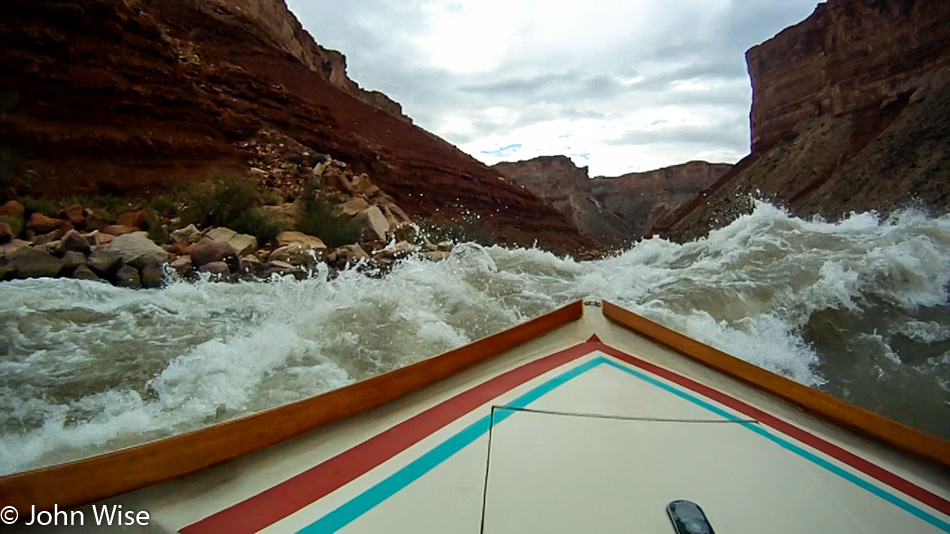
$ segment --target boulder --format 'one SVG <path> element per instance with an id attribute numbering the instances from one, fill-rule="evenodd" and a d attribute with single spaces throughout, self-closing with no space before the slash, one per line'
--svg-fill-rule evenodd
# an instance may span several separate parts
<path id="1" fill-rule="evenodd" d="M 120 236 L 124 235 L 131 234 L 138 231 L 138 228 L 122 225 L 110 225 L 102 228 L 102 233 L 109 234 L 115 236 Z"/>
<path id="2" fill-rule="evenodd" d="M 30 242 L 18 239 L 14 239 L 4 244 L 0 244 L 0 258 L 9 258 L 20 249 L 30 246 Z"/>
<path id="3" fill-rule="evenodd" d="M 188 255 L 183 255 L 176 258 L 169 264 L 174 269 L 181 275 L 183 276 L 192 271 L 193 267 L 193 263 L 191 257 Z"/>
<path id="4" fill-rule="evenodd" d="M 231 245 L 226 242 L 216 241 L 206 237 L 198 241 L 191 250 L 190 255 L 193 263 L 199 267 L 209 263 L 222 261 L 229 256 L 236 256 L 236 252 Z"/>
<path id="5" fill-rule="evenodd" d="M 56 255 L 56 251 L 60 243 L 61 242 L 57 239 L 53 241 L 49 241 L 42 238 L 46 238 L 50 235 L 54 235 L 54 232 L 45 236 L 41 236 L 33 242 L 33 247 L 39 249 L 43 250 L 51 254 Z"/>
<path id="6" fill-rule="evenodd" d="M 427 259 L 434 262 L 441 261 L 447 258 L 450 253 L 445 251 L 437 250 L 435 251 L 431 251 L 426 254 Z"/>
<path id="7" fill-rule="evenodd" d="M 326 187 L 342 192 L 348 193 L 352 192 L 350 182 L 341 169 L 335 166 L 330 166 L 323 171 L 322 176 L 323 182 Z"/>
<path id="8" fill-rule="evenodd" d="M 391 211 L 400 222 L 401 223 L 411 223 L 411 219 L 399 206 L 391 202 L 386 204 L 387 208 Z"/>
<path id="9" fill-rule="evenodd" d="M 375 258 L 385 260 L 393 260 L 405 258 L 411 255 L 417 251 L 419 248 L 405 241 L 400 241 L 390 245 L 374 253 Z"/>
<path id="10" fill-rule="evenodd" d="M 397 226 L 411 223 L 411 221 L 402 209 L 393 203 L 387 202 L 379 205 L 387 220 L 391 226 Z"/>
<path id="11" fill-rule="evenodd" d="M 297 266 L 313 266 L 326 249 L 318 250 L 307 246 L 302 243 L 296 242 L 274 250 L 268 257 L 268 261 L 279 261 L 288 263 Z"/>
<path id="12" fill-rule="evenodd" d="M 165 274 L 160 264 L 156 263 L 150 263 L 143 266 L 140 270 L 140 274 L 141 284 L 143 288 L 157 288 L 162 286 L 165 281 Z"/>
<path id="13" fill-rule="evenodd" d="M 121 287 L 137 289 L 141 287 L 141 280 L 137 269 L 129 265 L 125 265 L 119 268 L 115 276 L 115 285 Z"/>
<path id="14" fill-rule="evenodd" d="M 58 276 L 64 267 L 64 261 L 43 250 L 31 247 L 23 247 L 15 252 L 11 257 L 11 262 L 16 271 L 16 277 L 23 279 L 27 278 L 54 277 Z"/>
<path id="15" fill-rule="evenodd" d="M 87 242 L 92 247 L 101 247 L 109 244 L 117 237 L 110 234 L 101 233 L 97 230 L 93 231 L 82 235 Z"/>
<path id="16" fill-rule="evenodd" d="M 175 243 L 171 245 L 166 245 L 162 247 L 170 254 L 175 255 L 188 255 L 193 247 L 193 245 L 189 245 L 184 243 Z"/>
<path id="17" fill-rule="evenodd" d="M 16 218 L 22 220 L 25 214 L 25 207 L 19 202 L 15 200 L 11 200 L 0 206 L 0 216 L 7 216 Z"/>
<path id="18" fill-rule="evenodd" d="M 12 226 L 6 222 L 0 221 L 0 244 L 8 243 L 9 242 L 16 238 Z"/>
<path id="19" fill-rule="evenodd" d="M 397 225 L 392 226 L 390 230 L 394 238 L 400 241 L 415 241 L 422 237 L 420 234 L 420 230 L 418 226 L 412 223 L 402 223 Z"/>
<path id="20" fill-rule="evenodd" d="M 87 229 L 98 229 L 104 226 L 102 217 L 100 214 L 87 209 L 88 210 L 84 210 L 84 218 L 82 226 Z"/>
<path id="21" fill-rule="evenodd" d="M 314 178 L 319 180 L 322 179 L 324 173 L 328 165 L 327 162 L 319 162 L 313 167 L 312 171 L 312 175 Z"/>
<path id="22" fill-rule="evenodd" d="M 63 274 L 73 272 L 78 266 L 86 264 L 86 255 L 77 251 L 67 251 L 63 256 Z"/>
<path id="23" fill-rule="evenodd" d="M 364 239 L 385 241 L 390 228 L 390 224 L 379 208 L 374 205 L 355 216 L 353 220 L 360 225 Z"/>
<path id="24" fill-rule="evenodd" d="M 165 250 L 143 235 L 136 233 L 118 236 L 110 245 L 109 250 L 116 253 L 120 256 L 124 263 L 140 269 L 149 264 L 160 264 L 168 261 L 168 255 Z"/>
<path id="25" fill-rule="evenodd" d="M 91 253 L 91 248 L 87 239 L 75 230 L 70 230 L 61 238 L 58 246 L 55 251 L 57 255 L 61 256 L 70 251 L 78 252 L 87 255 Z"/>
<path id="26" fill-rule="evenodd" d="M 66 221 L 49 217 L 38 212 L 31 215 L 25 226 L 27 229 L 39 234 L 45 234 L 54 230 L 66 222 Z"/>
<path id="27" fill-rule="evenodd" d="M 347 263 L 365 259 L 369 259 L 369 256 L 359 244 L 353 244 L 337 248 L 335 252 L 337 259 Z"/>
<path id="28" fill-rule="evenodd" d="M 99 281 L 103 280 L 98 276 L 87 266 L 88 265 L 83 264 L 76 267 L 71 276 L 72 278 L 82 280 Z"/>
<path id="29" fill-rule="evenodd" d="M 74 225 L 84 224 L 85 220 L 84 210 L 81 205 L 77 203 L 65 208 L 61 213 L 60 217 Z"/>
<path id="30" fill-rule="evenodd" d="M 117 225 L 131 227 L 138 229 L 146 227 L 146 218 L 143 210 L 135 210 L 124 213 L 118 216 L 116 221 Z"/>
<path id="31" fill-rule="evenodd" d="M 275 274 L 280 276 L 291 275 L 298 277 L 303 277 L 306 273 L 302 270 L 286 262 L 280 261 L 270 261 L 262 266 L 261 274 L 266 277 L 269 277 Z"/>
<path id="32" fill-rule="evenodd" d="M 97 249 L 87 258 L 86 264 L 98 275 L 105 278 L 111 278 L 123 264 L 121 257 L 119 254 L 111 250 Z"/>
<path id="33" fill-rule="evenodd" d="M 34 246 L 46 245 L 54 242 L 58 242 L 65 232 L 58 229 L 57 229 L 45 234 L 35 236 L 33 240 Z"/>
<path id="34" fill-rule="evenodd" d="M 241 274 L 255 275 L 261 271 L 263 267 L 263 263 L 254 255 L 248 255 L 240 257 L 239 270 Z"/>
<path id="35" fill-rule="evenodd" d="M 371 198 L 380 192 L 380 189 L 372 183 L 368 176 L 364 172 L 355 178 L 349 185 L 349 190 L 353 193 L 362 195 L 367 198 Z"/>
<path id="36" fill-rule="evenodd" d="M 195 243 L 200 240 L 202 236 L 200 231 L 196 228 L 194 224 L 189 224 L 188 226 L 174 231 L 170 234 L 170 238 L 173 243 L 177 243 L 190 244 Z"/>
<path id="37" fill-rule="evenodd" d="M 216 261 L 214 262 L 210 262 L 199 267 L 199 272 L 205 272 L 220 276 L 226 276 L 230 275 L 230 269 L 227 263 L 222 261 Z"/>
<path id="38" fill-rule="evenodd" d="M 339 206 L 340 214 L 347 217 L 354 217 L 367 209 L 371 206 L 367 201 L 359 197 L 357 197 Z"/>
<path id="39" fill-rule="evenodd" d="M 238 234 L 237 232 L 228 228 L 224 227 L 216 227 L 208 230 L 205 236 L 216 241 L 220 241 L 227 242 L 233 237 Z"/>
<path id="40" fill-rule="evenodd" d="M 261 208 L 265 213 L 269 219 L 277 221 L 284 227 L 290 228 L 294 226 L 299 209 L 296 203 L 288 202 L 277 206 L 264 206 Z"/>
<path id="41" fill-rule="evenodd" d="M 258 243 L 256 237 L 246 234 L 237 234 L 227 242 L 241 255 L 253 254 L 258 248 Z"/>
<path id="42" fill-rule="evenodd" d="M 406 241 L 398 241 L 393 247 L 393 252 L 396 257 L 405 257 L 410 255 L 417 251 L 418 247 Z"/>
<path id="43" fill-rule="evenodd" d="M 280 247 L 286 246 L 295 243 L 299 243 L 313 249 L 324 251 L 328 248 L 327 247 L 322 240 L 317 237 L 295 231 L 285 231 L 280 233 L 275 237 Z"/>
<path id="44" fill-rule="evenodd" d="M 211 229 L 205 236 L 214 240 L 228 243 L 240 255 L 253 254 L 257 249 L 258 244 L 256 237 L 246 234 L 240 234 L 228 228 L 222 227 Z"/>

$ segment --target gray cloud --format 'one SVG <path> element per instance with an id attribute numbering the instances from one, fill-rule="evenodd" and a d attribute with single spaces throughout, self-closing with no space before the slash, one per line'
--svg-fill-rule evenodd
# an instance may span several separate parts
<path id="1" fill-rule="evenodd" d="M 522 145 L 510 159 L 525 159 L 542 152 L 588 153 L 592 174 L 619 174 L 643 166 L 673 164 L 703 155 L 736 159 L 748 152 L 748 118 L 751 90 L 744 59 L 745 50 L 806 17 L 815 8 L 816 0 L 761 0 L 754 2 L 679 0 L 648 2 L 532 3 L 532 0 L 476 3 L 421 0 L 365 0 L 345 3 L 328 0 L 288 0 L 289 6 L 320 44 L 346 53 L 350 76 L 367 89 L 379 89 L 401 103 L 418 124 L 488 162 L 496 150 L 511 145 Z"/>

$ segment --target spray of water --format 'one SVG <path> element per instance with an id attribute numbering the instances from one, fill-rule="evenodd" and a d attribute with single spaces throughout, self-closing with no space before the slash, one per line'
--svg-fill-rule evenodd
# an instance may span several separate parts
<path id="1" fill-rule="evenodd" d="M 753 212 L 705 238 L 681 245 L 656 238 L 643 241 L 624 253 L 602 261 L 579 263 L 536 249 L 507 249 L 464 244 L 442 263 L 405 259 L 383 278 L 348 270 L 331 279 L 323 269 L 304 282 L 279 278 L 267 283 L 174 283 L 161 290 L 130 290 L 75 280 L 29 280 L 0 285 L 0 474 L 46 465 L 179 433 L 330 390 L 443 352 L 588 295 L 608 299 L 755 364 L 945 437 L 950 394 L 950 220 L 907 210 L 883 221 L 872 214 L 856 214 L 839 223 L 800 220 L 768 204 L 758 204 Z"/>

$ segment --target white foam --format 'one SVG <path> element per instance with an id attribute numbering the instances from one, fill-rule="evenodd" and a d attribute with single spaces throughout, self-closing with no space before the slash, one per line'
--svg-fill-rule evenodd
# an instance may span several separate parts
<path id="1" fill-rule="evenodd" d="M 56 462 L 188 430 L 329 390 L 464 344 L 577 299 L 591 296 L 608 299 L 753 363 L 812 386 L 849 379 L 820 373 L 834 355 L 824 354 L 804 337 L 817 316 L 835 313 L 861 318 L 867 309 L 884 318 L 865 331 L 841 334 L 881 345 L 880 380 L 888 380 L 903 358 L 889 344 L 896 333 L 915 343 L 941 343 L 950 339 L 948 324 L 916 317 L 918 311 L 947 305 L 950 276 L 950 220 L 907 210 L 882 221 L 875 214 L 856 214 L 838 223 L 798 219 L 769 204 L 757 203 L 754 212 L 703 238 L 683 245 L 656 238 L 644 240 L 619 256 L 584 264 L 537 249 L 506 249 L 468 244 L 458 246 L 445 261 L 435 263 L 413 259 L 400 262 L 383 278 L 350 270 L 331 280 L 324 266 L 304 281 L 276 277 L 271 283 L 174 283 L 160 290 L 133 291 L 96 283 L 67 280 L 28 280 L 0 284 L 0 332 L 6 343 L 0 347 L 0 474 Z M 945 358 L 930 357 L 929 378 L 945 389 L 950 371 Z"/>

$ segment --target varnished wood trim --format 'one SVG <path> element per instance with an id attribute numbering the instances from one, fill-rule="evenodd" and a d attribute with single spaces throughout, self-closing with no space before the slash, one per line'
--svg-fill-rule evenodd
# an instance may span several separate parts
<path id="1" fill-rule="evenodd" d="M 73 462 L 11 475 L 0 478 L 0 504 L 15 506 L 23 518 L 34 504 L 38 510 L 51 509 L 54 504 L 63 509 L 88 503 L 151 485 L 193 472 L 294 437 L 311 430 L 372 409 L 456 374 L 581 317 L 584 305 L 579 301 L 520 325 L 482 339 L 466 346 L 348 386 L 287 405 L 171 438 Z"/>
<path id="2" fill-rule="evenodd" d="M 604 300 L 603 313 L 610 320 L 704 365 L 802 408 L 837 425 L 946 466 L 950 466 L 950 442 L 938 438 L 850 404 L 828 394 L 803 385 L 734 357 Z"/>

